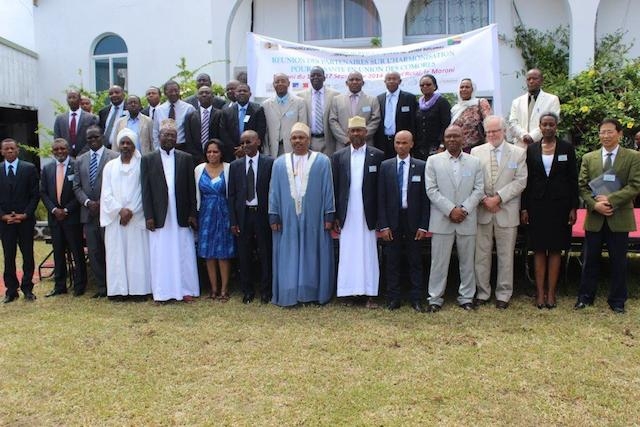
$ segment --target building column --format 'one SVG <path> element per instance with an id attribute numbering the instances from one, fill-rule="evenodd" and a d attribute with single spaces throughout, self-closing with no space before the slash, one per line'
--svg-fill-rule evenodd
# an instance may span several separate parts
<path id="1" fill-rule="evenodd" d="M 397 0 L 393 1 L 377 0 L 373 0 L 380 18 L 381 28 L 381 38 L 383 47 L 389 47 L 402 45 L 404 36 L 404 20 L 407 8 L 410 0 Z"/>
<path id="2" fill-rule="evenodd" d="M 569 75 L 573 76 L 589 68 L 593 61 L 595 52 L 595 28 L 598 9 L 600 0 L 567 0 L 569 7 L 571 17 L 570 28 L 570 36 Z"/>

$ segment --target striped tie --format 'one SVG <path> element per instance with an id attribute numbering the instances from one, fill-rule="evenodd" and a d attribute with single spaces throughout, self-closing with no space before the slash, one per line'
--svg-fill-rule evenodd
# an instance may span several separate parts
<path id="1" fill-rule="evenodd" d="M 495 148 L 491 150 L 491 160 L 490 158 L 491 165 L 490 163 L 491 169 L 491 177 L 492 191 L 493 189 L 493 185 L 495 185 L 497 179 L 498 171 L 498 164 L 497 159 L 496 150 Z"/>
<path id="2" fill-rule="evenodd" d="M 89 177 L 90 185 L 93 189 L 94 187 L 96 182 L 98 166 L 97 158 L 97 154 L 95 151 L 92 155 L 92 156 L 89 168 Z"/>
<path id="3" fill-rule="evenodd" d="M 209 139 L 209 112 L 207 109 L 203 109 L 202 117 L 201 122 L 201 143 L 204 148 L 205 145 Z"/>
<path id="4" fill-rule="evenodd" d="M 314 110 L 313 115 L 314 113 L 313 122 L 313 133 L 320 134 L 324 133 L 323 120 L 323 113 L 321 99 L 322 94 L 318 91 L 315 91 L 314 98 Z"/>

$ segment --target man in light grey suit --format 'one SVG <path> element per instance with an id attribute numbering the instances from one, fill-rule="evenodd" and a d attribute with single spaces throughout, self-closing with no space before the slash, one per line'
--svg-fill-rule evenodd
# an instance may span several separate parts
<path id="1" fill-rule="evenodd" d="M 86 145 L 86 131 L 89 126 L 98 124 L 99 120 L 97 116 L 83 111 L 80 107 L 81 94 L 76 90 L 69 90 L 67 93 L 67 103 L 69 107 L 69 112 L 58 115 L 55 120 L 54 125 L 54 138 L 64 138 L 69 144 L 69 153 L 73 158 L 89 149 Z"/>
<path id="2" fill-rule="evenodd" d="M 329 113 L 332 100 L 339 92 L 324 86 L 325 76 L 324 68 L 316 66 L 310 70 L 309 79 L 312 87 L 298 94 L 305 101 L 308 114 L 308 123 L 311 129 L 311 142 L 310 149 L 314 151 L 318 151 L 330 156 L 336 151 L 335 141 L 331 132 L 329 125 Z"/>
<path id="3" fill-rule="evenodd" d="M 153 121 L 147 116 L 141 113 L 141 102 L 139 97 L 135 95 L 130 95 L 126 101 L 127 115 L 119 119 L 115 125 L 117 135 L 122 129 L 127 128 L 133 131 L 138 137 L 138 142 L 136 149 L 143 155 L 153 151 L 153 145 L 152 137 L 153 129 Z M 113 151 L 119 151 L 119 146 L 115 143 Z"/>
<path id="4" fill-rule="evenodd" d="M 332 102 L 330 111 L 329 120 L 330 127 L 336 142 L 336 151 L 344 147 L 348 144 L 348 123 L 350 118 L 357 115 L 363 117 L 367 124 L 367 136 L 366 141 L 367 145 L 374 145 L 374 136 L 380 123 L 381 117 L 380 105 L 377 97 L 370 96 L 361 91 L 365 82 L 360 72 L 353 72 L 349 74 L 346 84 L 349 90 L 349 94 L 342 94 L 335 96 Z"/>
<path id="5" fill-rule="evenodd" d="M 493 242 L 495 236 L 497 257 L 496 308 L 506 309 L 513 292 L 513 274 L 514 252 L 518 226 L 520 222 L 520 196 L 527 184 L 526 150 L 508 143 L 504 139 L 506 124 L 501 116 L 489 116 L 483 121 L 487 142 L 471 149 L 471 155 L 478 158 L 482 165 L 484 177 L 483 195 L 478 210 L 478 229 L 476 241 L 475 268 L 477 293 L 475 305 L 481 305 L 487 302 L 491 295 L 490 275 L 491 271 Z"/>
<path id="6" fill-rule="evenodd" d="M 521 147 L 525 148 L 530 144 L 538 141 L 543 137 L 539 128 L 539 122 L 541 115 L 548 112 L 552 112 L 560 117 L 560 105 L 559 98 L 555 95 L 544 92 L 541 88 L 543 81 L 543 77 L 542 72 L 538 69 L 530 69 L 526 75 L 527 93 L 513 100 L 511 107 L 509 119 L 510 131 L 514 139 L 515 144 Z"/>
<path id="7" fill-rule="evenodd" d="M 479 159 L 462 152 L 463 138 L 462 128 L 450 125 L 445 131 L 444 140 L 446 151 L 430 156 L 427 160 L 425 182 L 427 194 L 431 202 L 429 228 L 432 233 L 432 254 L 430 275 L 428 284 L 429 302 L 428 312 L 438 312 L 441 308 L 446 285 L 452 247 L 455 240 L 458 255 L 461 281 L 459 288 L 458 304 L 465 310 L 472 310 L 475 291 L 474 262 L 475 242 L 477 227 L 477 206 L 483 194 L 483 172 Z"/>
<path id="8" fill-rule="evenodd" d="M 276 94 L 275 96 L 264 101 L 262 105 L 265 115 L 267 127 L 266 144 L 264 145 L 265 153 L 275 158 L 284 153 L 292 152 L 292 148 L 290 140 L 291 128 L 295 123 L 300 122 L 307 124 L 308 117 L 306 104 L 302 99 L 288 92 L 290 84 L 289 78 L 286 74 L 278 73 L 273 76 L 273 84 Z"/>
<path id="9" fill-rule="evenodd" d="M 97 125 L 88 127 L 86 135 L 90 150 L 77 157 L 74 167 L 74 177 L 73 190 L 77 199 L 81 206 L 80 219 L 83 224 L 88 249 L 90 265 L 97 284 L 97 292 L 92 298 L 107 297 L 105 264 L 104 231 L 99 222 L 100 204 L 100 198 L 102 183 L 102 170 L 107 162 L 118 157 L 117 153 L 103 146 L 104 139 L 101 128 Z"/>

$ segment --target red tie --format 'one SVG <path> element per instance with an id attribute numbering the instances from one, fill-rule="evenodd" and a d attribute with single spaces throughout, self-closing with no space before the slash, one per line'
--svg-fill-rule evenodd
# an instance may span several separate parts
<path id="1" fill-rule="evenodd" d="M 76 136 L 76 131 L 77 127 L 76 122 L 76 117 L 77 113 L 73 112 L 71 122 L 69 128 L 69 142 L 72 148 L 75 148 Z"/>

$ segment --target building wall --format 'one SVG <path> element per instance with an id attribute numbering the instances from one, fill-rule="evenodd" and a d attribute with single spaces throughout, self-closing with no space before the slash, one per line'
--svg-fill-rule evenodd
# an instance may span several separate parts
<path id="1" fill-rule="evenodd" d="M 598 10 L 596 25 L 596 38 L 599 39 L 605 35 L 613 33 L 617 30 L 620 30 L 626 34 L 623 39 L 626 44 L 634 44 L 629 54 L 630 58 L 640 57 L 640 28 L 638 25 L 638 16 L 640 16 L 640 1 L 634 0 L 601 0 Z"/>

